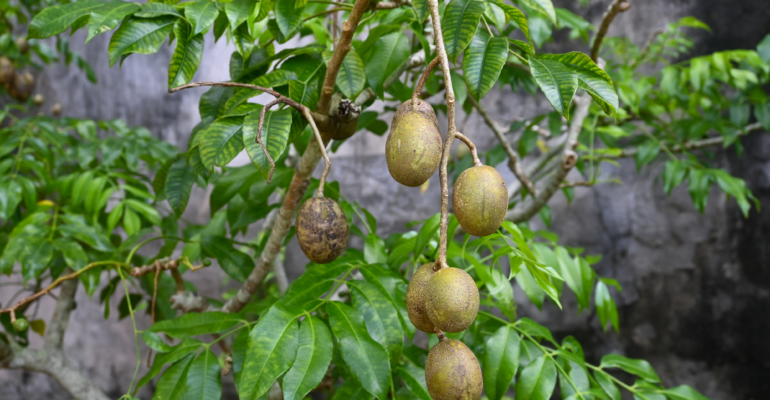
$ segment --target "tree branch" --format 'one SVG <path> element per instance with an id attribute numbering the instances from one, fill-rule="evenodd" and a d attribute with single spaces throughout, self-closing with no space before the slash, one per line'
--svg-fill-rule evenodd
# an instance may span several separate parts
<path id="1" fill-rule="evenodd" d="M 626 11 L 631 7 L 631 3 L 625 0 L 615 0 L 608 8 L 603 17 L 591 50 L 591 57 L 594 62 L 597 62 L 598 58 L 598 54 L 603 40 L 608 30 L 610 25 L 618 13 Z"/>
<path id="2" fill-rule="evenodd" d="M 309 184 L 309 179 L 315 167 L 322 157 L 321 146 L 308 146 L 297 164 L 296 169 L 273 228 L 256 266 L 235 296 L 224 305 L 223 310 L 227 312 L 238 312 L 249 302 L 263 281 L 281 248 L 295 213 Z M 349 16 L 348 20 L 343 23 L 342 33 L 333 55 L 327 65 L 327 70 L 315 116 L 321 115 L 328 120 L 329 111 L 338 73 L 344 59 L 351 47 L 352 40 L 361 17 L 368 8 L 370 0 L 357 0 Z M 330 132 L 324 131 L 321 135 L 325 144 L 328 140 Z"/>
<path id="3" fill-rule="evenodd" d="M 509 158 L 508 165 L 510 169 L 521 183 L 534 197 L 537 193 L 535 187 L 528 177 L 528 175 L 523 171 L 517 155 L 516 153 L 507 140 L 504 133 L 497 123 L 491 118 L 486 109 L 471 96 L 467 98 L 479 113 L 498 139 Z"/>
<path id="4" fill-rule="evenodd" d="M 71 311 L 74 309 L 75 304 L 74 300 L 78 284 L 78 280 L 69 280 L 61 284 L 61 289 L 58 298 L 53 316 L 49 322 L 46 331 L 44 348 L 47 350 L 62 349 L 64 335 L 67 328 Z"/>
<path id="5" fill-rule="evenodd" d="M 577 161 L 577 156 L 573 150 L 577 143 L 577 139 L 582 127 L 583 122 L 588 115 L 588 111 L 591 101 L 591 96 L 584 95 L 575 99 L 576 107 L 562 151 L 562 158 L 560 167 L 550 176 L 544 185 L 533 199 L 521 208 L 515 208 L 509 211 L 506 216 L 506 220 L 514 222 L 520 222 L 528 220 L 540 210 L 550 199 L 560 186 L 569 171 L 573 168 Z"/>

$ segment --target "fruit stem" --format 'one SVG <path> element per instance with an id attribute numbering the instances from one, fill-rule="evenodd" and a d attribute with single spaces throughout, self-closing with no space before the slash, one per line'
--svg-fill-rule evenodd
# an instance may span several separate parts
<path id="1" fill-rule="evenodd" d="M 473 160 L 473 166 L 481 166 L 482 164 L 478 158 L 476 146 L 474 145 L 470 139 L 460 132 L 456 132 L 455 137 L 464 142 L 470 149 Z"/>
<path id="2" fill-rule="evenodd" d="M 414 107 L 416 106 L 416 102 L 420 95 L 428 78 L 431 74 L 436 65 L 438 65 L 439 61 L 440 61 L 438 56 L 432 60 L 427 66 L 421 77 L 418 82 L 414 90 L 412 98 L 412 106 Z"/>
<path id="3" fill-rule="evenodd" d="M 321 176 L 316 197 L 320 198 L 324 198 L 324 188 L 327 177 L 331 167 L 331 163 L 328 157 L 323 139 L 317 127 L 310 111 L 307 107 L 303 107 L 301 111 L 304 116 L 310 125 L 314 133 L 314 135 L 318 143 L 325 165 L 324 170 Z"/>
<path id="4" fill-rule="evenodd" d="M 439 340 L 439 342 L 443 342 L 447 340 L 447 338 L 442 330 L 441 330 L 437 327 L 434 328 L 434 329 L 436 333 Z"/>
<path id="5" fill-rule="evenodd" d="M 447 181 L 447 166 L 451 148 L 454 139 L 457 132 L 455 118 L 455 97 L 450 72 L 449 63 L 444 43 L 438 4 L 438 0 L 428 0 L 432 23 L 434 28 L 434 40 L 436 45 L 437 57 L 441 63 L 446 89 L 445 96 L 446 96 L 448 123 L 448 130 L 443 152 L 439 171 L 441 187 L 441 207 L 440 230 L 439 252 L 435 269 L 446 268 L 448 266 L 446 262 L 447 254 L 448 206 L 449 193 Z"/>

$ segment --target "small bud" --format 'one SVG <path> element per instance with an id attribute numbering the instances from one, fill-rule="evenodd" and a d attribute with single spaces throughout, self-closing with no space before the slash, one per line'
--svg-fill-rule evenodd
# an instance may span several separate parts
<path id="1" fill-rule="evenodd" d="M 45 100 L 44 96 L 41 94 L 36 94 L 33 98 L 34 103 L 38 106 L 42 106 L 44 104 Z"/>
<path id="2" fill-rule="evenodd" d="M 20 318 L 15 321 L 14 320 L 13 326 L 16 331 L 21 332 L 27 330 L 29 326 L 29 322 L 24 318 Z"/>
<path id="3" fill-rule="evenodd" d="M 59 103 L 57 103 L 53 105 L 52 110 L 53 115 L 57 116 L 61 115 L 62 111 L 62 105 Z"/>
<path id="4" fill-rule="evenodd" d="M 205 266 L 209 266 L 211 265 L 211 261 L 209 259 L 205 259 L 204 261 L 203 259 L 203 265 Z"/>

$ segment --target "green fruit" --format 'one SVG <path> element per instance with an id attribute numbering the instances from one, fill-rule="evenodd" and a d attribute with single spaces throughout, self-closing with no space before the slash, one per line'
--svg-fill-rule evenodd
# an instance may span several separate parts
<path id="1" fill-rule="evenodd" d="M 480 165 L 467 169 L 460 174 L 454 186 L 452 198 L 452 202 L 456 218 L 464 230 L 471 235 L 480 236 L 485 236 L 495 232 L 501 225 L 506 215 L 508 204 L 508 193 L 505 181 L 494 167 Z"/>
<path id="2" fill-rule="evenodd" d="M 404 185 L 411 187 L 420 186 L 434 174 L 440 163 L 443 146 L 436 116 L 430 104 L 418 99 L 414 108 L 410 99 L 400 105 L 393 119 L 386 144 L 386 159 L 389 172 L 395 180 Z"/>
<path id="3" fill-rule="evenodd" d="M 13 326 L 16 331 L 21 332 L 27 330 L 29 326 L 29 322 L 24 318 L 19 318 L 14 321 Z"/>
<path id="4" fill-rule="evenodd" d="M 322 197 L 315 197 L 307 200 L 300 208 L 295 224 L 298 241 L 303 252 L 311 261 L 321 264 L 329 263 L 335 259 L 346 249 L 349 236 L 349 227 L 348 220 L 338 204 L 333 199 Z"/>
<path id="5" fill-rule="evenodd" d="M 406 294 L 406 302 L 409 319 L 416 328 L 427 333 L 435 333 L 435 328 L 433 324 L 429 319 L 425 305 L 425 293 L 427 285 L 434 272 L 433 268 L 435 263 L 428 263 L 416 270 L 409 283 Z"/>
<path id="6" fill-rule="evenodd" d="M 431 322 L 442 331 L 453 333 L 464 331 L 472 324 L 476 317 L 479 307 L 479 292 L 474 280 L 466 272 L 461 269 L 449 267 L 440 270 L 432 275 L 425 290 L 425 306 Z"/>
<path id="7" fill-rule="evenodd" d="M 473 352 L 463 343 L 457 340 L 448 339 L 440 342 L 431 349 L 427 358 L 425 370 L 426 381 L 429 393 L 433 400 L 478 400 L 483 389 L 483 383 L 482 372 L 478 361 Z"/>

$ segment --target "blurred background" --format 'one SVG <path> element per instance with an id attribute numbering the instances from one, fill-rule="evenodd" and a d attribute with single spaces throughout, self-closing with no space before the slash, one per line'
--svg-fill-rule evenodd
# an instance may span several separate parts
<path id="1" fill-rule="evenodd" d="M 662 163 L 637 173 L 632 159 L 626 159 L 608 172 L 623 181 L 576 189 L 570 205 L 560 193 L 550 202 L 554 230 L 564 245 L 586 248 L 586 254 L 603 254 L 603 260 L 594 267 L 600 275 L 617 279 L 625 288 L 617 297 L 620 315 L 620 333 L 603 333 L 594 314 L 578 314 L 574 295 L 568 292 L 563 312 L 549 303 L 539 312 L 516 287 L 519 316 L 527 316 L 549 327 L 558 336 L 574 335 L 583 345 L 588 359 L 595 361 L 603 354 L 613 352 L 649 360 L 667 385 L 689 384 L 714 400 L 767 399 L 770 387 L 770 213 L 753 211 L 745 220 L 737 206 L 714 188 L 704 215 L 694 208 L 684 185 L 667 197 L 659 180 Z M 36 91 L 47 97 L 46 108 L 60 101 L 64 115 L 100 120 L 122 118 L 131 126 L 146 126 L 155 136 L 185 149 L 190 131 L 200 120 L 197 105 L 204 88 L 167 95 L 167 65 L 174 48 L 165 46 L 158 54 L 130 56 L 122 66 L 109 69 L 107 55 L 108 35 L 98 36 L 86 47 L 84 31 L 73 35 L 69 46 L 84 57 L 95 70 L 99 83 L 94 86 L 77 67 L 52 66 L 38 75 Z M 770 30 L 770 5 L 767 0 L 635 0 L 630 11 L 620 14 L 610 28 L 609 36 L 626 36 L 640 46 L 657 29 L 684 16 L 694 16 L 711 26 L 711 32 L 695 32 L 695 56 L 728 49 L 753 49 Z M 385 138 L 362 130 L 333 153 L 330 181 L 339 181 L 342 195 L 368 209 L 378 218 L 382 237 L 404 229 L 407 222 L 424 219 L 440 210 L 438 175 L 433 177 L 427 191 L 401 186 L 388 176 L 384 153 Z M 81 290 L 65 341 L 65 351 L 81 370 L 113 398 L 125 392 L 137 360 L 130 320 L 104 319 L 101 307 Z M 733 151 L 716 150 L 715 164 L 745 181 L 765 210 L 770 209 L 770 134 L 758 132 L 744 138 L 745 156 L 737 158 Z M 48 375 L 26 371 L 0 370 L 0 400 L 70 399 L 69 395 Z M 508 88 L 492 90 L 483 103 L 496 120 L 506 124 L 550 110 L 546 98 L 515 94 Z M 206 43 L 203 61 L 194 80 L 220 81 L 229 80 L 228 63 L 234 45 Z M 203 294 L 214 297 L 235 286 L 220 269 L 207 268 L 189 277 Z M 459 128 L 484 151 L 498 142 L 478 114 L 474 114 Z M 611 1 L 591 0 L 586 8 L 573 0 L 554 0 L 555 7 L 564 7 L 596 24 Z M 196 187 L 183 218 L 192 223 L 204 223 L 209 217 L 208 193 Z M 302 274 L 306 261 L 294 238 L 286 252 L 285 266 L 290 280 Z M 564 29 L 546 47 L 548 52 L 589 51 L 581 40 L 570 40 Z M 50 317 L 55 300 L 48 298 L 41 301 L 41 318 Z M 508 182 L 515 179 L 503 163 L 499 169 Z M 138 397 L 150 399 L 153 387 L 144 387 Z M 139 324 L 147 327 L 150 317 L 141 314 Z M 6 303 L 11 294 L 0 291 L 0 302 Z M 244 154 L 233 165 L 250 162 Z M 377 102 L 371 110 L 383 110 Z M 387 122 L 391 115 L 380 115 Z M 536 217 L 532 225 L 542 224 Z"/>

